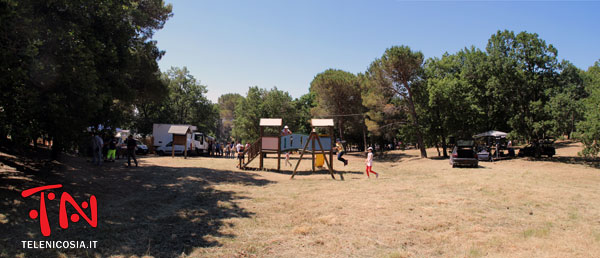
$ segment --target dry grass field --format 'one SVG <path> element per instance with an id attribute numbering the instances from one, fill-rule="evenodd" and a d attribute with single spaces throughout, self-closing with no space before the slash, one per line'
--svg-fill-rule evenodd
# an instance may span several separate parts
<path id="1" fill-rule="evenodd" d="M 139 168 L 124 168 L 122 163 L 107 164 L 101 169 L 93 168 L 81 158 L 71 158 L 63 164 L 64 168 L 50 176 L 42 177 L 28 172 L 27 163 L 17 161 L 8 154 L 3 154 L 1 171 L 0 256 L 38 257 L 43 256 L 123 257 L 136 256 L 175 257 L 495 257 L 600 257 L 600 171 L 595 164 L 585 166 L 575 154 L 582 147 L 575 143 L 561 143 L 556 158 L 541 160 L 517 159 L 481 163 L 479 168 L 452 168 L 445 159 L 420 159 L 416 150 L 396 151 L 375 160 L 373 170 L 380 173 L 379 179 L 368 179 L 364 173 L 364 158 L 356 154 L 346 156 L 351 161 L 346 167 L 334 159 L 335 169 L 343 172 L 345 180 L 332 180 L 326 170 L 310 174 L 310 160 L 304 160 L 299 167 L 303 172 L 290 181 L 291 168 L 282 166 L 282 172 L 235 170 L 235 160 L 203 157 L 144 157 Z M 85 198 L 85 194 L 95 194 L 99 201 L 99 227 L 93 229 L 83 223 L 75 224 L 66 231 L 53 224 L 53 239 L 67 240 L 98 240 L 98 249 L 60 250 L 22 250 L 20 240 L 41 239 L 38 225 L 25 214 L 38 203 L 19 199 L 19 192 L 30 187 L 59 181 L 77 198 Z M 268 158 L 264 167 L 275 168 L 275 159 Z M 431 148 L 429 156 L 438 154 Z M 258 160 L 250 164 L 257 168 Z"/>

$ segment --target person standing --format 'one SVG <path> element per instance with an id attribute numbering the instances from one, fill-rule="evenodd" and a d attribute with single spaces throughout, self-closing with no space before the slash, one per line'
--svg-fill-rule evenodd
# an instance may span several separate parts
<path id="1" fill-rule="evenodd" d="M 107 160 L 108 161 L 110 161 L 115 162 L 116 150 L 116 145 L 117 147 L 116 141 L 114 138 L 110 140 L 108 145 Z"/>
<path id="2" fill-rule="evenodd" d="M 338 138 L 336 142 L 336 147 L 338 152 L 337 154 L 337 158 L 338 160 L 343 162 L 345 167 L 348 163 L 348 161 L 342 157 L 345 153 L 344 148 L 339 138 Z"/>
<path id="3" fill-rule="evenodd" d="M 512 145 L 512 141 L 510 139 L 507 144 L 508 152 L 509 157 L 514 157 L 515 155 L 515 153 L 514 149 Z"/>
<path id="4" fill-rule="evenodd" d="M 94 164 L 99 166 L 102 165 L 102 149 L 104 145 L 104 142 L 100 136 L 99 133 L 96 133 L 94 137 Z"/>
<path id="5" fill-rule="evenodd" d="M 225 146 L 225 158 L 229 159 L 230 157 L 230 153 L 231 149 L 229 144 L 226 143 Z"/>
<path id="6" fill-rule="evenodd" d="M 96 158 L 96 144 L 95 133 L 91 132 L 90 133 L 89 146 L 88 150 L 88 154 L 91 155 L 92 158 L 91 163 L 95 165 L 97 163 Z"/>
<path id="7" fill-rule="evenodd" d="M 137 144 L 136 140 L 134 140 L 132 135 L 129 135 L 126 141 L 127 151 L 128 167 L 131 167 L 131 159 L 133 159 L 135 163 L 136 167 L 138 167 L 138 163 L 136 159 L 135 153 L 136 147 L 137 149 Z"/>
<path id="8" fill-rule="evenodd" d="M 235 145 L 236 151 L 236 153 L 240 153 L 240 149 L 243 148 L 243 144 L 242 146 L 241 141 L 240 143 L 238 140 L 237 145 Z"/>
<path id="9" fill-rule="evenodd" d="M 221 156 L 221 147 L 220 142 L 217 141 L 216 144 L 216 149 L 215 156 Z"/>
<path id="10" fill-rule="evenodd" d="M 372 173 L 376 175 L 376 178 L 378 178 L 378 173 L 372 171 L 373 153 L 373 148 L 371 147 L 369 147 L 367 151 L 368 151 L 367 158 L 365 162 L 366 164 L 366 173 L 368 177 L 369 178 L 370 178 L 370 174 L 368 173 Z"/>
<path id="11" fill-rule="evenodd" d="M 230 144 L 230 157 L 231 159 L 235 159 L 236 148 L 235 143 L 233 140 Z"/>
<path id="12" fill-rule="evenodd" d="M 282 131 L 281 134 L 281 136 L 286 136 L 290 135 L 290 146 L 285 146 L 285 144 L 284 143 L 284 148 L 291 148 L 293 143 L 293 138 L 292 133 L 288 126 L 286 125 Z M 286 155 L 288 155 L 289 151 L 286 151 Z"/>
<path id="13" fill-rule="evenodd" d="M 243 163 L 244 159 L 244 147 L 239 141 L 237 145 L 236 144 L 237 156 L 239 164 L 238 163 L 237 167 L 241 168 L 241 164 Z"/>
<path id="14" fill-rule="evenodd" d="M 243 146 L 239 140 L 235 146 L 236 154 L 238 159 L 240 159 L 242 152 Z"/>

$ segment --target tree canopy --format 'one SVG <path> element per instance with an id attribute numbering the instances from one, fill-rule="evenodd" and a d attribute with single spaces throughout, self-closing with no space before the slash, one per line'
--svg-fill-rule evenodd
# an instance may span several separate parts
<path id="1" fill-rule="evenodd" d="M 362 117 L 363 110 L 360 83 L 357 76 L 351 73 L 345 71 L 334 69 L 329 69 L 321 73 L 317 74 L 311 83 L 310 87 L 310 91 L 315 97 L 317 105 L 311 111 L 314 117 L 320 117 L 333 118 L 337 125 L 338 137 L 344 139 L 344 132 L 356 128 L 362 129 L 361 125 L 363 124 Z"/>
<path id="2" fill-rule="evenodd" d="M 90 125 L 102 125 L 113 127 L 122 123 L 133 110 L 133 105 L 138 96 L 161 92 L 165 86 L 160 82 L 157 61 L 163 54 L 151 39 L 154 31 L 160 29 L 171 14 L 171 5 L 165 5 L 163 1 L 93 1 L 89 0 L 73 1 L 49 1 L 9 0 L 0 2 L 0 46 L 3 50 L 0 63 L 1 125 L 0 132 L 4 139 L 8 134 L 16 142 L 24 143 L 42 136 L 53 140 L 54 157 L 62 150 L 76 143 L 79 135 Z"/>
<path id="3" fill-rule="evenodd" d="M 424 57 L 420 51 L 412 51 L 408 46 L 394 46 L 385 50 L 382 57 L 376 60 L 371 64 L 370 69 L 380 71 L 374 72 L 380 74 L 379 78 L 385 81 L 382 83 L 374 83 L 373 85 L 388 95 L 396 96 L 407 103 L 407 110 L 410 115 L 410 121 L 413 126 L 414 134 L 421 152 L 421 157 L 427 157 L 419 120 L 415 104 L 414 97 L 415 91 L 419 90 L 421 84 L 420 81 L 422 76 Z"/>

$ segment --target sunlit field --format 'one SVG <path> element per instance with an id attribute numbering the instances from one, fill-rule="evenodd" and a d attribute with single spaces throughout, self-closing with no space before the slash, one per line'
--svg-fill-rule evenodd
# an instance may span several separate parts
<path id="1" fill-rule="evenodd" d="M 56 176 L 44 178 L 20 171 L 27 165 L 17 163 L 2 166 L 2 205 L 0 227 L 2 237 L 1 256 L 37 257 L 41 255 L 58 256 L 118 257 L 141 256 L 168 257 L 384 257 L 533 257 L 600 257 L 600 171 L 595 164 L 582 164 L 575 156 L 581 145 L 569 142 L 560 144 L 555 159 L 541 160 L 517 159 L 481 163 L 479 168 L 451 168 L 446 159 L 420 159 L 417 150 L 394 151 L 376 159 L 373 168 L 381 176 L 368 179 L 364 173 L 364 158 L 358 154 L 347 155 L 351 163 L 346 167 L 334 159 L 335 170 L 343 172 L 345 181 L 333 180 L 325 169 L 312 175 L 309 160 L 302 160 L 296 179 L 290 180 L 291 168 L 282 165 L 282 172 L 235 169 L 234 159 L 195 157 L 189 159 L 151 156 L 144 157 L 139 168 L 124 168 L 123 161 L 107 164 L 101 169 L 93 168 L 81 158 L 70 158 Z M 26 214 L 37 202 L 16 201 L 21 190 L 60 180 L 71 193 L 95 193 L 99 203 L 99 227 L 94 229 L 81 223 L 66 230 L 59 230 L 56 224 L 52 239 L 90 239 L 99 241 L 98 249 L 56 250 L 27 250 L 27 256 L 20 247 L 20 240 L 42 239 L 37 222 L 28 219 Z M 276 159 L 268 157 L 265 168 L 276 168 Z M 429 156 L 436 157 L 435 149 L 429 149 Z M 3 154 L 3 161 L 11 160 L 11 155 Z M 249 165 L 258 168 L 258 159 Z M 297 155 L 291 161 L 296 165 Z"/>

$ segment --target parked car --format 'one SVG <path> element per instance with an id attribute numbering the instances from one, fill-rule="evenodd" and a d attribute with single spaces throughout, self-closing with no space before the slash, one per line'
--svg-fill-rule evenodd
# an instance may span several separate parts
<path id="1" fill-rule="evenodd" d="M 478 167 L 478 156 L 476 152 L 473 140 L 458 140 L 452 152 L 449 163 L 454 168 L 458 166 Z"/>
<path id="2" fill-rule="evenodd" d="M 490 153 L 485 146 L 481 146 L 477 148 L 477 157 L 479 161 L 492 161 L 492 157 Z"/>
<path id="3" fill-rule="evenodd" d="M 520 150 L 518 154 L 519 157 L 540 157 L 544 155 L 551 157 L 556 154 L 555 148 L 553 145 L 555 139 L 547 138 L 541 140 L 535 141 Z"/>
<path id="4" fill-rule="evenodd" d="M 119 138 L 117 145 L 118 149 L 118 156 L 126 156 L 127 150 L 126 138 Z M 148 154 L 149 150 L 148 147 L 139 140 L 136 140 L 137 147 L 136 150 L 136 154 L 140 154 L 144 155 Z"/>
<path id="5" fill-rule="evenodd" d="M 172 141 L 163 146 L 161 146 L 156 149 L 156 153 L 159 155 L 163 156 L 164 155 L 171 155 L 172 151 Z M 184 153 L 184 146 L 182 145 L 175 145 L 175 151 L 174 151 L 176 155 L 180 155 Z"/>
<path id="6" fill-rule="evenodd" d="M 139 154 L 144 155 L 148 154 L 149 150 L 147 146 L 140 141 L 138 140 L 136 140 L 137 145 L 136 154 Z"/>

